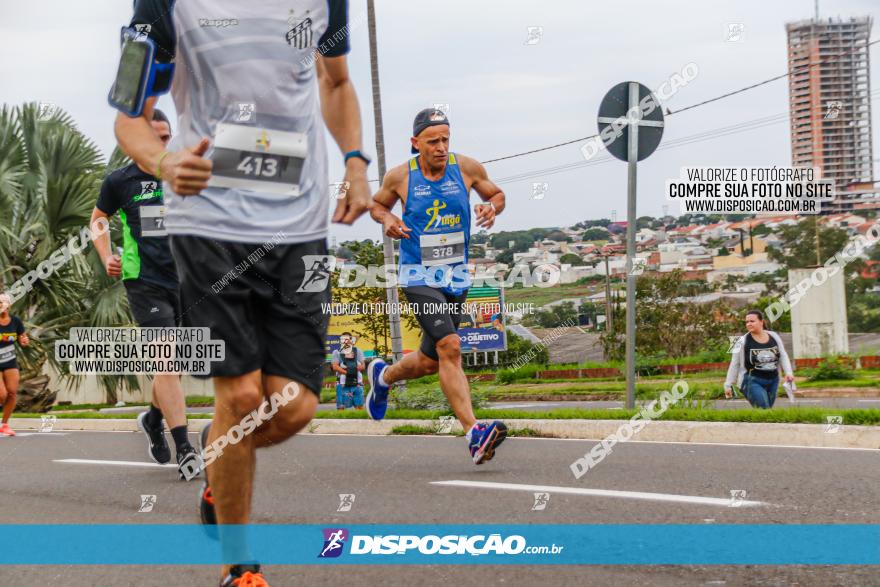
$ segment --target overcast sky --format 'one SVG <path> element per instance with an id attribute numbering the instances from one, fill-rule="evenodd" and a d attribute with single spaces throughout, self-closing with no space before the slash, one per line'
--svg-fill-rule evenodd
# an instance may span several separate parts
<path id="1" fill-rule="evenodd" d="M 605 92 L 619 81 L 636 80 L 654 88 L 691 61 L 699 67 L 698 77 L 663 104 L 674 110 L 786 72 L 786 22 L 812 17 L 813 0 L 716 2 L 698 0 L 636 1 L 552 0 L 540 3 L 493 0 L 432 2 L 376 0 L 380 68 L 388 166 L 408 158 L 412 119 L 418 110 L 436 103 L 449 103 L 453 150 L 486 160 L 595 134 L 597 106 Z M 117 67 L 119 28 L 130 19 L 131 1 L 115 0 L 15 2 L 2 0 L 4 17 L 0 23 L 0 102 L 51 101 L 70 112 L 82 130 L 108 154 L 114 145 L 111 110 L 105 99 Z M 625 219 L 626 165 L 615 160 L 551 174 L 540 170 L 584 161 L 577 144 L 486 166 L 495 181 L 517 174 L 536 172 L 524 180 L 499 182 L 507 195 L 508 209 L 496 222 L 496 231 L 567 225 L 586 219 L 609 217 L 616 208 L 619 221 Z M 661 150 L 639 165 L 638 214 L 662 214 L 664 180 L 678 176 L 681 166 L 791 165 L 788 121 L 781 115 L 775 123 L 740 133 Z M 787 81 L 783 79 L 731 98 L 668 118 L 664 143 L 740 123 L 788 113 Z M 355 23 L 349 63 L 362 108 L 366 149 L 375 152 L 365 0 L 350 0 L 350 20 Z M 880 16 L 877 0 L 822 0 L 821 17 Z M 333 226 L 330 234 L 340 239 L 379 237 L 379 228 L 366 217 L 352 227 Z M 342 162 L 331 141 L 331 181 L 341 180 Z M 875 176 L 880 149 L 876 101 L 873 105 Z M 874 46 L 871 75 L 875 92 L 879 87 L 880 59 Z M 542 27 L 543 33 L 537 44 L 526 44 L 528 27 Z M 743 24 L 742 39 L 728 42 L 728 27 Z M 543 199 L 532 198 L 533 182 L 549 184 Z M 170 96 L 163 96 L 158 105 L 170 113 L 174 111 Z"/>

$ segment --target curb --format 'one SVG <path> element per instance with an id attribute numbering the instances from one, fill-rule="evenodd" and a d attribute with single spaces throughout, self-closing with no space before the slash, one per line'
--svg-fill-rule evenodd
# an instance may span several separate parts
<path id="1" fill-rule="evenodd" d="M 827 426 L 823 424 L 651 421 L 631 441 L 645 441 L 720 444 L 772 445 L 818 448 L 849 448 L 880 449 L 880 426 L 840 425 L 837 433 L 826 432 Z M 511 419 L 504 421 L 511 430 L 529 429 L 544 437 L 569 439 L 600 440 L 615 434 L 627 420 L 583 420 Z M 425 428 L 437 428 L 438 422 L 434 420 L 388 420 L 379 422 L 357 419 L 318 419 L 312 421 L 302 433 L 309 434 L 390 435 L 394 427 L 409 425 Z M 54 424 L 54 431 L 137 431 L 135 419 L 58 419 Z M 15 429 L 39 430 L 41 420 L 33 418 L 11 418 L 10 425 Z M 189 420 L 190 432 L 198 432 L 211 420 L 205 419 Z M 461 425 L 455 422 L 452 430 L 461 431 Z"/>

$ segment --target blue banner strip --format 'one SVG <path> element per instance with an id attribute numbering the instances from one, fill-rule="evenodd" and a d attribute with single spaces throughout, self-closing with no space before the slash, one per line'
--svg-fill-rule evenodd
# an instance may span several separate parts
<path id="1" fill-rule="evenodd" d="M 21 524 L 0 526 L 0 534 L 6 538 L 0 551 L 0 564 L 47 565 L 69 565 L 214 564 L 255 559 L 267 564 L 525 564 L 681 565 L 744 564 L 767 565 L 795 564 L 880 565 L 880 525 L 774 525 L 752 524 L 714 525 L 404 525 L 260 525 L 219 527 L 223 541 L 208 536 L 202 525 L 148 524 L 105 525 L 67 525 Z"/>

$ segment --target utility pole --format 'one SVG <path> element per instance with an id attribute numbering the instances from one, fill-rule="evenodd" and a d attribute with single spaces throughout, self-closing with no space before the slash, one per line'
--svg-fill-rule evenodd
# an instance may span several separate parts
<path id="1" fill-rule="evenodd" d="M 605 302 L 606 324 L 606 332 L 610 333 L 612 329 L 612 321 L 611 292 L 608 253 L 604 254 L 605 270 Z"/>
<path id="2" fill-rule="evenodd" d="M 386 172 L 384 137 L 378 64 L 376 22 L 374 0 L 367 0 L 368 33 L 369 39 L 375 136 L 376 146 L 376 152 L 380 186 Z M 396 363 L 403 357 L 398 291 L 396 286 L 388 286 L 386 290 L 386 295 L 389 306 L 389 318 L 391 334 L 393 358 Z M 383 228 L 383 244 L 384 262 L 387 267 L 395 265 L 393 240 L 384 234 Z"/>

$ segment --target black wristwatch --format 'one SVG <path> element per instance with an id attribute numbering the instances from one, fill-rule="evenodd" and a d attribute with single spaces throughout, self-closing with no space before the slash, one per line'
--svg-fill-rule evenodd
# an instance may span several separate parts
<path id="1" fill-rule="evenodd" d="M 359 150 L 354 150 L 346 153 L 344 157 L 344 162 L 347 163 L 350 158 L 356 157 L 362 159 L 368 166 L 371 162 L 371 159 Z"/>

